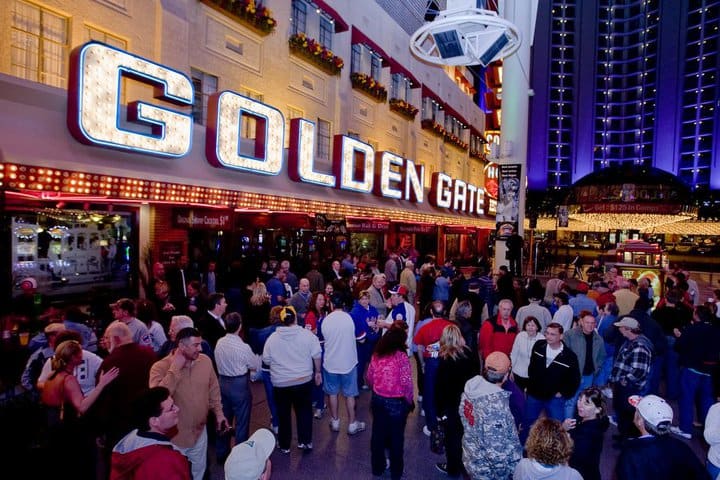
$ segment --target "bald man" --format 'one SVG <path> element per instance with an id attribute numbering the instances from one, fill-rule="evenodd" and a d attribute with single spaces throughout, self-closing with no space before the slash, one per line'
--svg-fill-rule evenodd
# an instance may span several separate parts
<path id="1" fill-rule="evenodd" d="M 132 429 L 133 425 L 130 413 L 133 399 L 147 388 L 150 370 L 157 357 L 151 348 L 139 345 L 134 342 L 132 333 L 129 327 L 121 321 L 114 321 L 107 328 L 103 337 L 103 344 L 110 353 L 104 360 L 100 368 L 100 372 L 105 372 L 114 367 L 119 367 L 119 374 L 113 383 L 112 387 L 104 389 L 93 408 L 97 415 L 98 426 L 105 435 L 105 446 L 108 459 L 115 444 Z"/>

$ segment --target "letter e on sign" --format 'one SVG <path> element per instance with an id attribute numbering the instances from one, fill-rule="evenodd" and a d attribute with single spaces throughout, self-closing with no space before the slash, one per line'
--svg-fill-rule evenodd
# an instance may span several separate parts
<path id="1" fill-rule="evenodd" d="M 153 97 L 175 105 L 187 107 L 192 105 L 194 93 L 192 83 L 186 75 L 153 62 L 98 42 L 89 42 L 73 50 L 70 57 L 70 71 L 67 116 L 67 124 L 72 135 L 81 143 L 174 158 L 186 155 L 191 149 L 193 120 L 191 115 L 162 106 L 141 101 L 131 101 L 127 107 L 127 116 L 123 118 L 121 99 L 122 77 L 129 78 L 155 87 Z"/>

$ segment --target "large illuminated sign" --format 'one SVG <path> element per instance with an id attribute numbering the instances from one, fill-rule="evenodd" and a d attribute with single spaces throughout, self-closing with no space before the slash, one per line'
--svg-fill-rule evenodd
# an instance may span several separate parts
<path id="1" fill-rule="evenodd" d="M 155 98 L 183 107 L 191 106 L 193 102 L 193 86 L 189 78 L 183 74 L 166 67 L 100 43 L 91 42 L 73 50 L 70 59 L 70 72 L 67 115 L 67 123 L 70 131 L 77 140 L 83 143 L 170 157 L 181 157 L 190 152 L 192 137 L 192 116 L 175 110 L 143 102 L 131 102 L 123 112 L 120 102 L 122 77 L 131 78 L 153 86 Z"/>
<path id="2" fill-rule="evenodd" d="M 193 129 L 192 115 L 166 107 L 139 101 L 130 102 L 124 112 L 121 103 L 121 78 L 131 78 L 155 87 L 154 98 L 188 109 L 193 104 L 194 92 L 193 85 L 185 75 L 163 66 L 97 42 L 90 42 L 72 51 L 67 124 L 74 137 L 83 143 L 167 157 L 182 157 L 190 152 Z M 371 145 L 346 135 L 335 135 L 331 173 L 320 171 L 315 164 L 316 125 L 312 122 L 298 117 L 290 122 L 287 176 L 294 181 L 361 193 L 371 193 L 384 198 L 403 201 L 423 203 L 425 171 L 422 166 L 391 152 L 376 152 Z M 221 91 L 209 97 L 205 152 L 208 162 L 217 167 L 268 175 L 279 175 L 283 169 L 285 122 L 282 113 L 276 108 L 232 91 Z M 442 173 L 434 173 L 428 201 L 435 207 L 474 215 L 484 215 L 484 189 Z"/>

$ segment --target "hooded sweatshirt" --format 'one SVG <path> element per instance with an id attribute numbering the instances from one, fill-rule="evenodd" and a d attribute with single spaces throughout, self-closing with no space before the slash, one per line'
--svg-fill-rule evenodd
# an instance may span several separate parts
<path id="1" fill-rule="evenodd" d="M 263 350 L 263 363 L 270 367 L 271 381 L 274 387 L 286 387 L 304 384 L 312 380 L 313 370 L 313 359 L 321 357 L 321 347 L 318 338 L 311 331 L 296 325 L 279 327 L 268 339 Z"/>
<path id="2" fill-rule="evenodd" d="M 574 469 L 566 465 L 553 465 L 555 466 L 544 465 L 534 460 L 527 458 L 523 458 L 517 466 L 514 472 L 513 480 L 539 480 L 543 479 L 562 480 L 583 480 L 583 477 Z"/>
<path id="3" fill-rule="evenodd" d="M 514 419 L 509 406 L 510 393 L 495 385 L 478 375 L 468 381 L 462 394 L 459 410 L 464 429 L 462 444 L 463 448 L 463 464 L 472 478 L 499 479 L 509 479 L 513 470 L 522 457 L 522 448 L 519 441 Z"/>
<path id="4" fill-rule="evenodd" d="M 110 480 L 156 480 L 160 478 L 168 480 L 191 480 L 190 464 L 187 458 L 163 435 L 150 432 L 140 432 L 136 429 L 131 432 L 118 442 L 112 452 Z"/>

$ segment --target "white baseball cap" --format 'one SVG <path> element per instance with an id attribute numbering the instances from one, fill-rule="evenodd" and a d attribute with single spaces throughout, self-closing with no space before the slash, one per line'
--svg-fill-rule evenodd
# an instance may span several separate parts
<path id="1" fill-rule="evenodd" d="M 259 429 L 246 441 L 237 445 L 233 448 L 226 461 L 224 466 L 225 476 L 225 480 L 258 480 L 264 471 L 268 459 L 272 453 L 275 447 L 275 438 L 272 432 L 267 429 Z"/>
<path id="2" fill-rule="evenodd" d="M 655 395 L 647 395 L 643 397 L 636 395 L 629 397 L 628 402 L 635 407 L 642 418 L 654 427 L 658 427 L 665 423 L 672 423 L 673 417 L 673 411 L 670 405 L 663 399 Z"/>

